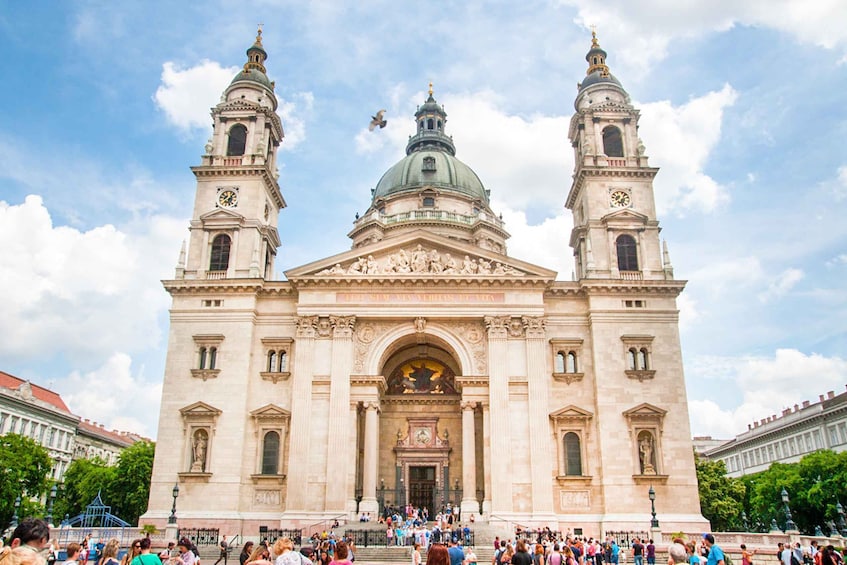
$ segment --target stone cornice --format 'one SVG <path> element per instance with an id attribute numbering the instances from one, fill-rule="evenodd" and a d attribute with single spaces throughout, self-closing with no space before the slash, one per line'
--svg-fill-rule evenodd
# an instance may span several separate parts
<path id="1" fill-rule="evenodd" d="M 418 404 L 443 405 L 452 405 L 459 406 L 461 400 L 461 396 L 430 395 L 412 394 L 406 395 L 398 395 L 384 396 L 381 400 L 383 404 L 396 404 L 400 405 L 407 404 L 411 405 Z"/>
<path id="2" fill-rule="evenodd" d="M 507 275 L 444 275 L 422 274 L 392 274 L 368 275 L 304 276 L 290 279 L 291 284 L 298 289 L 302 289 L 316 287 L 330 289 L 368 288 L 372 287 L 381 288 L 411 288 L 421 292 L 421 286 L 445 288 L 506 288 L 510 287 L 519 288 L 545 288 L 552 282 L 547 277 L 511 277 Z"/>
<path id="3" fill-rule="evenodd" d="M 171 294 L 232 294 L 291 295 L 295 292 L 290 283 L 278 281 L 267 281 L 263 279 L 237 278 L 207 280 L 203 279 L 170 279 L 161 281 L 165 289 Z"/>
<path id="4" fill-rule="evenodd" d="M 618 279 L 584 279 L 579 282 L 582 291 L 588 295 L 612 295 L 617 296 L 623 294 L 662 294 L 676 297 L 682 292 L 688 281 L 684 280 L 646 280 L 630 281 Z"/>
<path id="5" fill-rule="evenodd" d="M 198 179 L 202 178 L 227 177 L 235 177 L 260 176 L 279 209 L 288 207 L 282 195 L 278 182 L 271 174 L 265 165 L 240 165 L 232 166 L 210 165 L 191 166 L 192 171 Z"/>
<path id="6" fill-rule="evenodd" d="M 619 168 L 579 165 L 573 179 L 573 183 L 566 200 L 566 208 L 573 209 L 576 199 L 584 184 L 587 177 L 624 178 L 638 178 L 653 179 L 660 169 L 653 167 L 635 167 Z"/>

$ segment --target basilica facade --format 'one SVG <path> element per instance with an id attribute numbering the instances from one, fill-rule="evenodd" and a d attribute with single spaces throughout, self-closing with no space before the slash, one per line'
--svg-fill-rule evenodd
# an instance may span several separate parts
<path id="1" fill-rule="evenodd" d="M 596 535 L 609 530 L 646 530 L 650 522 L 649 488 L 654 489 L 663 529 L 702 531 L 679 338 L 677 298 L 686 283 L 675 279 L 666 248 L 660 241 L 652 184 L 656 174 L 636 133 L 640 114 L 606 64 L 606 54 L 594 38 L 588 54 L 588 72 L 578 91 L 568 134 L 577 159 L 571 187 L 561 192 L 575 223 L 568 239 L 576 265 L 573 282 L 557 281 L 555 272 L 508 255 L 506 225 L 490 208 L 489 192 L 472 169 L 457 158 L 445 111 L 431 92 L 414 116 L 405 156 L 384 173 L 372 191 L 371 202 L 350 231 L 351 250 L 286 271 L 284 280 L 273 280 L 279 214 L 286 205 L 276 177 L 276 159 L 284 134 L 260 36 L 247 52 L 248 60 L 212 111 L 215 126 L 200 165 L 192 167 L 198 182 L 188 248 L 183 250 L 173 279 L 163 283 L 173 299 L 157 448 L 148 512 L 141 522 L 164 524 L 171 510 L 173 484 L 179 484 L 179 525 L 255 535 L 259 527 L 307 526 L 325 520 L 375 516 L 383 505 L 409 503 L 434 510 L 448 503 L 460 507 L 463 519 L 582 530 Z"/>

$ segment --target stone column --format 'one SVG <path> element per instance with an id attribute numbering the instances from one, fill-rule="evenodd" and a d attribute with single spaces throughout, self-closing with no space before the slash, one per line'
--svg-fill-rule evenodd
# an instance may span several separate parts
<path id="1" fill-rule="evenodd" d="M 548 412 L 539 408 L 547 406 L 550 392 L 549 387 L 550 378 L 546 361 L 548 357 L 545 340 L 545 319 L 541 317 L 523 317 L 522 321 L 525 329 L 529 406 L 534 407 L 529 414 L 529 432 L 531 460 L 532 494 L 532 510 L 534 519 L 547 521 L 552 525 L 555 521 L 552 500 L 552 477 L 550 449 Z"/>
<path id="2" fill-rule="evenodd" d="M 312 381 L 314 342 L 318 317 L 314 316 L 303 316 L 298 319 L 298 327 L 296 337 L 295 357 L 292 368 L 292 397 L 297 399 L 297 409 L 291 411 L 291 424 L 289 456 L 287 478 L 287 495 L 286 512 L 306 512 L 309 498 L 308 486 L 311 419 Z"/>
<path id="3" fill-rule="evenodd" d="M 358 518 L 356 511 L 356 492 L 358 461 L 358 428 L 358 402 L 351 401 L 350 406 L 348 436 L 349 446 L 347 472 L 347 499 L 346 508 L 349 519 L 355 522 Z"/>
<path id="4" fill-rule="evenodd" d="M 507 339 L 510 316 L 486 316 L 484 320 L 488 333 L 489 365 L 490 423 L 491 459 L 496 460 L 497 465 L 490 465 L 491 487 L 491 513 L 512 512 L 512 477 L 509 453 L 511 440 L 509 422 L 508 361 L 508 346 Z"/>
<path id="5" fill-rule="evenodd" d="M 479 514 L 479 504 L 476 498 L 476 456 L 474 413 L 477 403 L 466 401 L 461 403 L 462 413 L 462 436 L 463 442 L 462 447 L 463 469 L 463 495 L 461 503 L 461 513 L 463 520 L 467 520 L 472 515 Z"/>
<path id="6" fill-rule="evenodd" d="M 482 402 L 483 445 L 483 472 L 484 496 L 482 510 L 486 516 L 490 515 L 491 509 L 491 446 L 490 439 L 491 435 L 490 424 L 490 411 L 488 402 Z"/>
<path id="7" fill-rule="evenodd" d="M 360 507 L 360 511 L 373 513 L 375 517 L 379 511 L 376 495 L 378 456 L 378 448 L 379 406 L 377 401 L 365 403 L 364 461 L 363 466 L 363 497 Z"/>
<path id="8" fill-rule="evenodd" d="M 338 514 L 345 511 L 347 497 L 347 468 L 350 462 L 354 460 L 347 427 L 349 423 L 350 385 L 350 373 L 352 366 L 352 337 L 355 320 L 355 316 L 330 316 L 329 320 L 333 330 L 330 376 L 330 394 L 328 422 L 328 454 L 326 466 L 326 490 L 325 511 Z"/>

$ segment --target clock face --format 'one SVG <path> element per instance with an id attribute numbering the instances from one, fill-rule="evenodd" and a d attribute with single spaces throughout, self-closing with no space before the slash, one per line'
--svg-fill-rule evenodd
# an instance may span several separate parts
<path id="1" fill-rule="evenodd" d="M 626 207 L 630 205 L 631 201 L 630 195 L 626 192 L 622 191 L 616 191 L 611 194 L 610 199 L 612 207 Z"/>
<path id="2" fill-rule="evenodd" d="M 228 208 L 232 208 L 236 206 L 238 200 L 238 196 L 236 192 L 232 190 L 225 190 L 221 191 L 218 197 L 218 202 L 220 206 Z"/>

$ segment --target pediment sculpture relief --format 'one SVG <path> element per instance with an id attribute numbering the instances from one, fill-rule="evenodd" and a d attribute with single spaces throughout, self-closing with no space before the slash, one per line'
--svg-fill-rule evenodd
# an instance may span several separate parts
<path id="1" fill-rule="evenodd" d="M 402 249 L 383 258 L 376 259 L 371 255 L 359 257 L 346 266 L 339 263 L 331 267 L 318 272 L 317 276 L 405 274 L 466 275 L 495 275 L 524 276 L 525 273 L 503 263 L 487 260 L 481 257 L 471 258 L 468 254 L 462 259 L 454 258 L 449 252 L 442 253 L 435 249 L 426 249 L 420 244 L 411 251 Z"/>

